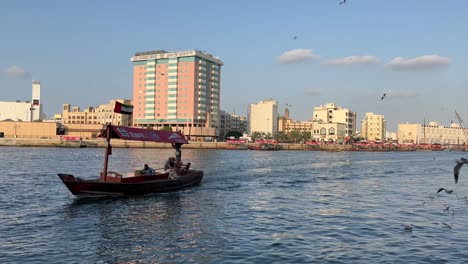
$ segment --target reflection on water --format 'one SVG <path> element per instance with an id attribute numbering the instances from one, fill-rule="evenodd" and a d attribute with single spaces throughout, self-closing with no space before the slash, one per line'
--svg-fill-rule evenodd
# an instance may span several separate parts
<path id="1" fill-rule="evenodd" d="M 251 151 L 203 150 L 188 149 L 183 152 L 183 160 L 206 172 L 200 185 L 179 192 L 141 196 L 101 198 L 74 198 L 55 175 L 59 172 L 71 173 L 81 177 L 96 177 L 103 165 L 103 149 L 1 148 L 0 219 L 0 263 L 266 263 L 381 262 L 396 263 L 458 262 L 467 258 L 466 248 L 468 241 L 467 211 L 468 177 L 464 181 L 463 170 L 460 183 L 454 186 L 452 174 L 454 161 L 464 153 L 453 152 L 361 153 L 357 152 Z M 156 168 L 175 152 L 171 149 L 114 149 L 109 169 L 125 173 L 138 169 L 145 163 Z M 453 189 L 461 198 L 446 193 L 434 194 L 439 187 Z M 415 225 L 412 232 L 404 231 L 404 223 Z M 446 213 L 443 206 L 449 206 L 455 213 Z"/>

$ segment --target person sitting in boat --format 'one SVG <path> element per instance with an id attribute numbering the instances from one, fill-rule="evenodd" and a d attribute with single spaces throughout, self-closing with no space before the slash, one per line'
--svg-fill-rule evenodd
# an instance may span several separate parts
<path id="1" fill-rule="evenodd" d="M 169 157 L 164 166 L 164 168 L 165 172 L 169 172 L 175 165 L 175 158 L 173 157 Z"/>
<path id="2" fill-rule="evenodd" d="M 155 173 L 154 169 L 148 166 L 148 164 L 144 164 L 144 166 L 143 171 L 142 169 L 144 175 L 151 175 Z"/>
<path id="3" fill-rule="evenodd" d="M 172 179 L 177 179 L 180 175 L 180 167 L 175 158 L 173 157 L 169 157 L 164 166 L 164 168 L 165 172 L 169 173 L 169 178 Z"/>

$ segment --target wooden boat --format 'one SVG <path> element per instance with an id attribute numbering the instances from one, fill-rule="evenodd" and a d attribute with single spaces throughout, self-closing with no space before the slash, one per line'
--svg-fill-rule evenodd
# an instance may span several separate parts
<path id="1" fill-rule="evenodd" d="M 200 183 L 203 177 L 203 171 L 190 169 L 190 162 L 185 166 L 166 172 L 154 172 L 149 175 L 143 175 L 142 171 L 137 170 L 134 175 L 126 176 L 116 172 L 108 171 L 109 156 L 112 155 L 112 147 L 109 141 L 113 138 L 128 140 L 147 141 L 171 143 L 176 151 L 176 165 L 181 159 L 181 146 L 189 143 L 180 132 L 164 131 L 160 131 L 137 128 L 119 126 L 107 125 L 98 137 L 106 138 L 107 144 L 105 152 L 104 167 L 99 178 L 93 179 L 82 179 L 70 174 L 63 173 L 59 173 L 58 176 L 70 191 L 73 195 L 135 195 L 173 191 L 188 187 Z"/>
<path id="2" fill-rule="evenodd" d="M 235 139 L 233 140 L 226 140 L 226 147 L 224 148 L 231 150 L 247 150 L 248 148 L 248 140 L 244 139 Z"/>
<path id="3" fill-rule="evenodd" d="M 249 146 L 249 149 L 252 150 L 259 150 L 268 151 L 275 150 L 279 150 L 278 142 L 276 140 L 272 140 L 264 139 L 262 140 L 256 140 L 253 145 Z"/>

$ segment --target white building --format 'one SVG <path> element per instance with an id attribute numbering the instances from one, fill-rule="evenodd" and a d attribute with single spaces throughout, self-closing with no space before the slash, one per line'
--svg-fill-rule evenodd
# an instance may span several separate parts
<path id="1" fill-rule="evenodd" d="M 40 101 L 40 81 L 33 81 L 32 86 L 32 97 L 31 101 L 22 102 L 18 100 L 15 102 L 0 102 L 0 121 L 6 120 L 21 121 L 34 121 L 43 120 L 45 117 L 43 113 L 43 107 Z"/>
<path id="2" fill-rule="evenodd" d="M 344 133 L 344 137 L 350 137 L 355 135 L 356 127 L 356 113 L 345 108 L 340 107 L 332 103 L 327 103 L 329 104 L 318 106 L 320 107 L 314 107 L 313 118 L 314 124 L 313 130 L 313 134 L 318 130 L 320 135 L 323 140 L 328 140 L 328 137 L 322 138 L 323 134 L 320 133 L 321 127 L 314 126 L 316 125 L 328 123 L 331 124 L 335 123 L 338 124 L 345 124 Z M 335 128 L 339 130 L 334 132 L 336 133 L 341 130 L 343 126 L 339 125 L 336 125 Z"/>
<path id="3" fill-rule="evenodd" d="M 260 103 L 250 105 L 249 118 L 249 133 L 255 132 L 259 132 L 274 135 L 278 130 L 278 102 L 272 99 L 269 99 L 258 102 Z"/>

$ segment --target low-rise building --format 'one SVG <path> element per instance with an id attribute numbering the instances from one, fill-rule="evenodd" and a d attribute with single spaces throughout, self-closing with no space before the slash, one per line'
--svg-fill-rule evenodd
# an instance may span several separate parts
<path id="1" fill-rule="evenodd" d="M 449 126 L 440 125 L 436 122 L 431 122 L 427 125 L 414 123 L 402 123 L 398 124 L 398 143 L 431 144 L 435 144 L 460 145 L 468 144 L 468 139 L 466 136 L 468 131 L 465 127 L 465 133 L 460 125 L 460 124 L 453 123 Z"/>

